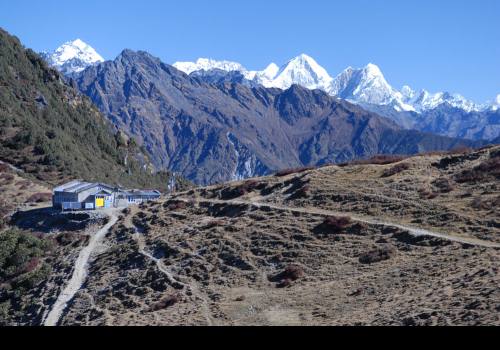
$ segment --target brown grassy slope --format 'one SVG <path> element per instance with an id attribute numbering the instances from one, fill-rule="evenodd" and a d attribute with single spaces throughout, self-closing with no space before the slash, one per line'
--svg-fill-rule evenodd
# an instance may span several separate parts
<path id="1" fill-rule="evenodd" d="M 443 239 L 413 236 L 402 230 L 313 214 L 233 203 L 234 199 L 250 202 L 276 202 L 286 206 L 330 208 L 351 213 L 376 216 L 442 230 L 451 234 L 479 237 L 491 241 L 498 241 L 498 228 L 487 223 L 499 220 L 494 209 L 469 209 L 474 197 L 486 201 L 498 195 L 498 180 L 482 178 L 481 183 L 454 183 L 455 175 L 467 169 L 473 169 L 492 157 L 499 147 L 468 154 L 418 157 L 404 160 L 410 167 L 390 177 L 382 177 L 383 172 L 396 164 L 330 167 L 279 177 L 268 177 L 191 191 L 165 201 L 149 204 L 125 213 L 107 241 L 111 248 L 99 257 L 91 267 L 89 279 L 63 319 L 63 324 L 112 325 L 177 325 L 181 324 L 262 325 L 499 325 L 499 250 L 451 242 Z M 433 199 L 423 198 L 422 186 L 437 194 Z M 210 203 L 210 198 L 222 200 Z"/>
<path id="2" fill-rule="evenodd" d="M 496 146 L 478 151 L 443 155 L 435 154 L 409 158 L 395 163 L 383 165 L 370 165 L 330 166 L 289 175 L 284 178 L 271 177 L 259 179 L 260 183 L 254 186 L 263 190 L 251 191 L 237 199 L 276 203 L 294 207 L 319 208 L 365 216 L 434 230 L 448 234 L 500 242 L 500 147 Z M 202 190 L 201 195 L 207 198 L 221 198 L 233 187 L 242 187 L 241 183 L 235 183 L 230 186 L 216 187 Z"/>

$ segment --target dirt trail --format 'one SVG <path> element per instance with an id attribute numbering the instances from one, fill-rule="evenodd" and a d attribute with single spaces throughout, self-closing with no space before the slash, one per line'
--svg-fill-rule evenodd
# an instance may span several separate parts
<path id="1" fill-rule="evenodd" d="M 303 208 L 291 207 L 269 203 L 265 203 L 253 201 L 233 200 L 201 199 L 197 200 L 202 203 L 223 204 L 250 205 L 259 208 L 265 207 L 277 210 L 283 210 L 298 213 L 302 213 L 325 216 L 336 216 L 349 215 L 353 221 L 369 224 L 396 228 L 408 231 L 411 234 L 417 237 L 420 236 L 427 236 L 439 238 L 459 243 L 490 248 L 500 248 L 500 244 L 473 238 L 461 237 L 451 235 L 432 231 L 426 229 L 411 227 L 406 225 L 380 220 L 373 218 L 357 216 L 350 213 L 344 213 L 321 209 L 313 208 Z"/>
<path id="2" fill-rule="evenodd" d="M 159 271 L 163 273 L 168 279 L 170 284 L 177 284 L 182 286 L 191 292 L 193 296 L 201 301 L 201 311 L 208 326 L 213 326 L 215 323 L 211 315 L 211 313 L 208 300 L 194 283 L 188 283 L 181 281 L 181 279 L 173 275 L 161 259 L 155 257 L 146 250 L 146 246 L 141 229 L 134 225 L 130 219 L 134 215 L 129 215 L 124 223 L 128 227 L 133 227 L 135 232 L 134 237 L 139 247 L 139 253 L 155 263 Z"/>
<path id="3" fill-rule="evenodd" d="M 58 297 L 51 310 L 43 321 L 43 326 L 56 326 L 68 304 L 82 286 L 88 274 L 88 264 L 91 256 L 100 242 L 108 232 L 111 227 L 115 225 L 118 219 L 114 211 L 108 211 L 109 222 L 90 238 L 89 245 L 82 249 L 75 263 L 73 274 L 66 287 Z"/>
<path id="4" fill-rule="evenodd" d="M 4 164 L 8 166 L 12 171 L 17 172 L 24 173 L 24 170 L 21 169 L 11 164 L 4 161 L 1 161 L 0 159 L 0 164 Z"/>

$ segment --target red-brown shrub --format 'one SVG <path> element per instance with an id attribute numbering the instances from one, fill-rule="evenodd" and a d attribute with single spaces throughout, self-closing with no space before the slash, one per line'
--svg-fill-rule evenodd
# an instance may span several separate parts
<path id="1" fill-rule="evenodd" d="M 454 187 L 448 179 L 444 178 L 439 178 L 433 182 L 432 185 L 436 187 L 440 190 L 441 193 L 447 193 L 451 192 L 455 189 Z"/>
<path id="2" fill-rule="evenodd" d="M 478 166 L 470 170 L 466 170 L 455 176 L 455 180 L 460 183 L 473 183 L 482 181 L 493 178 L 494 179 L 500 179 L 500 154 L 498 155 L 494 155 L 489 159 L 483 162 Z"/>
<path id="3" fill-rule="evenodd" d="M 290 279 L 291 281 L 295 281 L 304 276 L 304 272 L 303 268 L 297 265 L 288 265 L 282 273 L 282 278 L 285 279 Z"/>
<path id="4" fill-rule="evenodd" d="M 258 187 L 259 187 L 259 182 L 258 182 L 255 180 L 248 180 L 239 186 L 235 189 L 238 195 L 239 194 L 241 196 L 253 191 Z"/>
<path id="5" fill-rule="evenodd" d="M 303 277 L 305 273 L 302 267 L 297 265 L 292 265 L 285 266 L 285 269 L 280 273 L 272 278 L 271 280 L 277 282 L 277 288 L 285 288 L 293 284 L 291 283 Z"/>
<path id="6" fill-rule="evenodd" d="M 187 203 L 182 201 L 170 201 L 166 203 L 165 204 L 164 206 L 167 210 L 172 211 L 184 209 L 187 207 Z"/>
<path id="7" fill-rule="evenodd" d="M 406 170 L 409 170 L 410 168 L 409 164 L 405 163 L 400 163 L 390 168 L 385 170 L 382 175 L 382 177 L 390 177 L 400 173 Z"/>
<path id="8" fill-rule="evenodd" d="M 438 195 L 438 194 L 426 188 L 422 188 L 418 191 L 420 198 L 425 199 L 434 199 L 439 196 Z"/>
<path id="9" fill-rule="evenodd" d="M 395 253 L 394 249 L 387 247 L 382 247 L 384 248 L 379 248 L 366 253 L 361 255 L 359 258 L 359 262 L 363 264 L 371 264 L 391 259 Z"/>
<path id="10" fill-rule="evenodd" d="M 152 305 L 150 308 L 151 311 L 158 311 L 164 309 L 165 309 L 174 305 L 180 301 L 180 296 L 178 295 L 171 295 L 164 298 L 158 302 Z"/>
<path id="11" fill-rule="evenodd" d="M 350 217 L 342 217 L 330 216 L 326 218 L 325 219 L 322 225 L 324 229 L 326 229 L 335 232 L 340 232 L 347 228 L 347 227 L 351 225 L 352 221 Z"/>

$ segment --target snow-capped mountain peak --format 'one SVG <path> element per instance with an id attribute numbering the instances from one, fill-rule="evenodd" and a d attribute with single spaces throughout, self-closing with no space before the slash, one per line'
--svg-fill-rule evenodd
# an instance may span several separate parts
<path id="1" fill-rule="evenodd" d="M 183 72 L 187 74 L 190 74 L 196 71 L 202 71 L 200 70 L 209 71 L 214 69 L 218 69 L 229 72 L 235 71 L 244 72 L 248 71 L 242 66 L 242 65 L 236 62 L 228 61 L 220 61 L 212 59 L 206 58 L 200 58 L 195 62 L 177 62 L 173 64 L 174 67 Z"/>
<path id="2" fill-rule="evenodd" d="M 71 74 L 80 72 L 92 65 L 99 63 L 104 62 L 104 58 L 95 51 L 96 50 L 80 39 L 76 39 L 65 43 L 51 53 L 44 52 L 42 55 L 50 65 L 58 69 L 64 74 Z"/>
<path id="3" fill-rule="evenodd" d="M 385 80 L 385 79 L 379 67 L 376 65 L 372 63 L 368 63 L 364 70 L 367 76 L 374 78 L 381 78 Z"/>
<path id="4" fill-rule="evenodd" d="M 313 58 L 305 54 L 301 54 L 291 60 L 281 67 L 272 81 L 267 82 L 264 86 L 275 87 L 285 89 L 289 88 L 292 84 L 298 84 L 310 89 L 320 89 L 327 90 L 333 79 L 324 68 L 317 63 Z"/>
<path id="5" fill-rule="evenodd" d="M 270 63 L 263 71 L 253 71 L 245 72 L 243 73 L 246 79 L 250 80 L 263 85 L 267 84 L 274 79 L 277 75 L 280 69 L 278 65 L 274 63 Z"/>
<path id="6" fill-rule="evenodd" d="M 302 54 L 288 61 L 283 67 L 278 67 L 275 63 L 271 63 L 267 68 L 262 71 L 249 71 L 242 65 L 238 63 L 229 61 L 218 61 L 204 58 L 199 59 L 195 62 L 177 62 L 172 65 L 187 74 L 203 70 L 207 71 L 215 69 L 218 69 L 230 72 L 233 71 L 239 71 L 244 75 L 246 79 L 253 81 L 266 87 L 272 87 L 286 89 L 295 84 L 301 85 L 310 89 L 322 89 L 326 91 L 329 87 L 333 79 L 324 68 L 319 65 L 313 58 L 305 54 Z"/>
<path id="7" fill-rule="evenodd" d="M 406 85 L 399 91 L 391 86 L 387 81 L 378 65 L 371 63 L 362 68 L 347 68 L 334 78 L 308 54 L 301 54 L 280 67 L 272 62 L 266 69 L 259 71 L 248 71 L 239 63 L 228 61 L 219 61 L 208 59 L 199 59 L 195 62 L 178 62 L 173 65 L 185 73 L 190 74 L 196 71 L 218 69 L 230 72 L 235 71 L 241 72 L 246 79 L 269 88 L 287 89 L 294 83 L 310 89 L 320 89 L 332 95 L 358 104 L 367 105 L 389 106 L 398 111 L 410 111 L 421 113 L 438 107 L 445 104 L 454 108 L 458 108 L 468 112 L 485 110 L 489 108 L 496 110 L 500 108 L 500 94 L 496 101 L 485 105 L 476 104 L 460 95 L 446 92 L 431 93 L 425 90 L 417 91 Z"/>
<path id="8" fill-rule="evenodd" d="M 274 79 L 277 75 L 280 69 L 278 65 L 274 63 L 271 63 L 267 68 L 262 71 L 263 76 L 264 76 L 270 79 Z"/>
<path id="9" fill-rule="evenodd" d="M 329 93 L 340 98 L 348 100 L 354 103 L 382 105 L 390 105 L 399 111 L 413 111 L 413 107 L 407 104 L 403 100 L 403 94 L 389 85 L 379 67 L 374 64 L 370 63 L 363 68 L 357 69 L 349 67 L 337 76 L 332 82 L 329 91 Z"/>

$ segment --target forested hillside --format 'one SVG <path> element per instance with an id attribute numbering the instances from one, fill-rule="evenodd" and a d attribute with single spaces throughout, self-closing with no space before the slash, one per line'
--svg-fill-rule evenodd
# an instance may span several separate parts
<path id="1" fill-rule="evenodd" d="M 24 171 L 28 176 L 53 184 L 77 177 L 92 181 L 100 181 L 134 187 L 148 187 L 165 189 L 170 175 L 165 172 L 156 172 L 144 150 L 137 146 L 136 142 L 125 134 L 114 129 L 86 97 L 82 96 L 66 84 L 58 72 L 48 67 L 44 61 L 30 49 L 25 49 L 17 38 L 0 29 L 0 159 L 12 164 Z"/>

